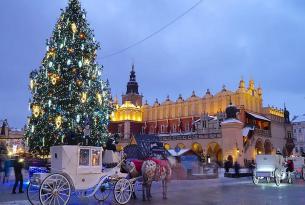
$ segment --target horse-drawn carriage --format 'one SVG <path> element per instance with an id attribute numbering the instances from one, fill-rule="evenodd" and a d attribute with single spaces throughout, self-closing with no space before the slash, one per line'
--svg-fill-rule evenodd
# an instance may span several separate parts
<path id="1" fill-rule="evenodd" d="M 287 179 L 288 183 L 292 183 L 292 172 L 288 171 L 287 172 L 287 167 L 285 166 L 285 162 L 283 156 L 279 155 L 257 155 L 256 158 L 256 167 L 253 173 L 253 182 L 254 184 L 258 184 L 260 180 L 264 179 L 265 178 L 268 183 L 270 182 L 271 178 L 273 178 L 277 186 L 279 186 L 281 182 L 281 180 L 283 180 Z"/>
<path id="2" fill-rule="evenodd" d="M 113 193 L 115 201 L 119 204 L 126 204 L 130 199 L 134 189 L 132 180 L 126 179 L 126 174 L 120 173 L 120 166 L 122 161 L 118 162 L 116 166 L 108 168 L 102 168 L 102 157 L 103 149 L 100 147 L 66 145 L 51 147 L 51 173 L 34 173 L 27 190 L 28 200 L 33 204 L 51 205 L 52 204 L 56 205 L 67 204 L 73 192 L 79 197 L 90 197 L 94 196 L 97 200 L 104 200 L 110 195 L 110 189 Z M 103 157 L 110 162 L 120 161 L 114 156 L 112 151 L 111 151 Z"/>

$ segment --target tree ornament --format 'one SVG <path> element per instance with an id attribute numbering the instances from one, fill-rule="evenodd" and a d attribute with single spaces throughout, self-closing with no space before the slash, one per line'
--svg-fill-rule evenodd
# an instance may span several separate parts
<path id="1" fill-rule="evenodd" d="M 48 107 L 51 107 L 52 103 L 52 101 L 50 99 L 48 102 Z"/>
<path id="2" fill-rule="evenodd" d="M 81 50 L 84 50 L 84 44 L 81 45 Z"/>
<path id="3" fill-rule="evenodd" d="M 60 44 L 60 48 L 62 49 L 64 45 L 65 44 Z"/>
<path id="4" fill-rule="evenodd" d="M 35 129 L 35 126 L 33 124 L 31 127 L 31 132 L 33 133 Z"/>
<path id="5" fill-rule="evenodd" d="M 87 65 L 91 64 L 90 63 L 90 60 L 87 56 L 84 60 L 84 64 Z"/>
<path id="6" fill-rule="evenodd" d="M 72 48 L 68 48 L 68 52 L 71 53 L 75 52 L 74 51 L 74 49 Z"/>
<path id="7" fill-rule="evenodd" d="M 48 59 L 52 57 L 53 58 L 55 58 L 56 52 L 54 48 L 51 48 L 47 53 L 47 57 Z"/>
<path id="8" fill-rule="evenodd" d="M 56 84 L 59 80 L 60 79 L 58 75 L 56 74 L 52 74 L 51 77 L 51 82 L 53 85 L 57 85 Z"/>
<path id="9" fill-rule="evenodd" d="M 62 117 L 61 116 L 57 116 L 55 119 L 55 124 L 57 129 L 61 127 L 62 121 Z"/>
<path id="10" fill-rule="evenodd" d="M 70 65 L 71 64 L 71 60 L 69 58 L 67 61 L 67 65 Z"/>
<path id="11" fill-rule="evenodd" d="M 87 98 L 87 93 L 85 92 L 83 92 L 81 96 L 81 102 L 84 103 L 86 102 Z"/>
<path id="12" fill-rule="evenodd" d="M 82 81 L 81 80 L 77 80 L 77 85 L 80 86 L 82 85 Z"/>
<path id="13" fill-rule="evenodd" d="M 37 105 L 33 105 L 32 110 L 33 115 L 36 117 L 38 117 L 40 113 L 40 107 Z"/>
<path id="14" fill-rule="evenodd" d="M 72 23 L 71 24 L 71 29 L 73 33 L 76 33 L 77 31 L 77 26 L 74 22 Z"/>
<path id="15" fill-rule="evenodd" d="M 79 35 L 81 40 L 85 39 L 85 35 L 82 31 L 80 34 L 81 35 Z"/>
<path id="16" fill-rule="evenodd" d="M 53 62 L 49 62 L 49 67 L 51 68 L 53 66 Z"/>

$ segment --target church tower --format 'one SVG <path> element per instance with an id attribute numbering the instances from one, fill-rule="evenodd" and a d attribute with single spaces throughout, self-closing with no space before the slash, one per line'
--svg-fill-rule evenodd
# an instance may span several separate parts
<path id="1" fill-rule="evenodd" d="M 129 101 L 136 106 L 142 106 L 142 100 L 143 96 L 139 94 L 138 89 L 138 84 L 136 80 L 136 75 L 134 67 L 134 63 L 132 66 L 132 69 L 130 73 L 130 78 L 128 84 L 127 82 L 127 87 L 126 94 L 122 95 L 122 104 L 123 104 L 127 101 Z"/>

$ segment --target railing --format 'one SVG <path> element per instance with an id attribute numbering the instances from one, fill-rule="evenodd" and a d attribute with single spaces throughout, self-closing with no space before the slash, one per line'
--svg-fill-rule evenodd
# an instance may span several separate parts
<path id="1" fill-rule="evenodd" d="M 187 134 L 187 135 L 181 133 L 181 134 L 176 135 L 172 135 L 170 134 L 166 136 L 165 135 L 161 136 L 159 136 L 160 140 L 161 141 L 178 140 L 188 140 L 205 139 L 210 139 L 221 138 L 221 134 L 219 133 L 200 134 L 194 134 L 196 133 L 191 134 Z"/>
<path id="2" fill-rule="evenodd" d="M 255 128 L 254 131 L 254 135 L 259 136 L 266 137 L 267 138 L 271 138 L 271 131 L 270 130 L 266 130 Z"/>

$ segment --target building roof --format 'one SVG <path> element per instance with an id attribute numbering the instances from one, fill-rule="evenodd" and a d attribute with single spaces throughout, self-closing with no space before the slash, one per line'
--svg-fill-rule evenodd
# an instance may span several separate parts
<path id="1" fill-rule="evenodd" d="M 296 118 L 292 120 L 293 123 L 298 122 L 305 122 L 305 114 L 301 115 L 300 115 L 296 117 Z"/>
<path id="2" fill-rule="evenodd" d="M 249 112 L 245 112 L 247 113 L 253 117 L 257 119 L 266 121 L 270 122 L 271 121 L 267 118 L 263 116 Z"/>
<path id="3" fill-rule="evenodd" d="M 229 119 L 225 119 L 221 124 L 234 123 L 243 123 L 237 119 L 233 118 L 227 118 Z"/>

